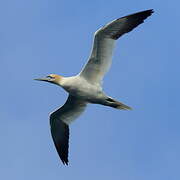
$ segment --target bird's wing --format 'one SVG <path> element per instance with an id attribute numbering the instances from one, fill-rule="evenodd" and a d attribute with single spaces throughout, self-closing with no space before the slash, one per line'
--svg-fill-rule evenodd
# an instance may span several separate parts
<path id="1" fill-rule="evenodd" d="M 102 80 L 105 74 L 109 69 L 111 65 L 113 51 L 115 43 L 115 39 L 116 40 L 124 34 L 129 32 L 139 25 L 139 24 L 143 23 L 145 19 L 153 13 L 153 10 L 148 10 L 144 11 L 129 15 L 115 20 L 109 23 L 95 32 L 94 39 L 94 41 L 92 51 L 89 59 L 88 62 L 83 69 L 79 75 L 83 77 L 91 83 L 101 83 Z"/>
<path id="2" fill-rule="evenodd" d="M 70 95 L 69 96 L 65 104 L 50 115 L 50 120 L 51 132 L 54 143 L 57 151 L 63 163 L 64 164 L 68 165 L 68 156 L 69 138 L 69 127 L 68 125 L 80 115 L 84 110 L 86 106 L 86 102 L 82 101 L 77 98 Z"/>

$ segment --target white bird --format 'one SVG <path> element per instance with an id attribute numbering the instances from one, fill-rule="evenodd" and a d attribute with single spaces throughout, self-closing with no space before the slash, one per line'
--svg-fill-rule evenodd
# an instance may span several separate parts
<path id="1" fill-rule="evenodd" d="M 68 165 L 69 134 L 69 124 L 79 116 L 85 109 L 88 103 L 99 104 L 112 107 L 118 109 L 128 110 L 132 108 L 108 96 L 103 92 L 102 85 L 102 81 L 104 76 L 111 66 L 113 50 L 114 49 L 115 41 L 124 34 L 129 32 L 139 25 L 139 24 L 143 23 L 145 19 L 153 13 L 152 9 L 144 11 L 135 13 L 115 20 L 109 23 L 101 28 L 95 32 L 93 46 L 92 51 L 87 63 L 79 74 L 75 76 L 69 77 L 65 77 L 54 74 L 50 74 L 44 78 L 34 79 L 37 80 L 44 81 L 55 84 L 62 87 L 66 91 L 70 94 L 65 104 L 54 112 L 50 114 L 50 124 L 52 137 L 57 151 L 63 163 L 64 164 Z"/>

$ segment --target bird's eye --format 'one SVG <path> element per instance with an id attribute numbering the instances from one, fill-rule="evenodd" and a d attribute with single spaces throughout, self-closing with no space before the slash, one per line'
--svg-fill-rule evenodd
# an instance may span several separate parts
<path id="1" fill-rule="evenodd" d="M 54 77 L 53 77 L 49 75 L 47 76 L 46 77 L 50 79 L 54 79 Z"/>

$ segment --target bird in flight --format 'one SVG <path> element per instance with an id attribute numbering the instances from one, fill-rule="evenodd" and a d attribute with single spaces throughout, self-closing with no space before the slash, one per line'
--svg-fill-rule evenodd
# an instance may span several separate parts
<path id="1" fill-rule="evenodd" d="M 117 39 L 126 33 L 127 33 L 134 29 L 153 13 L 152 9 L 147 10 L 122 17 L 111 22 L 107 24 L 95 32 L 94 37 L 93 47 L 89 58 L 87 63 L 79 74 L 75 76 L 69 77 L 64 77 L 59 75 L 53 74 L 48 75 L 44 78 L 39 78 L 34 80 L 43 81 L 58 85 L 59 86 L 69 93 L 67 100 L 64 105 L 55 111 L 50 114 L 50 125 L 52 137 L 57 151 L 61 160 L 63 164 L 68 165 L 69 134 L 69 124 L 77 118 L 85 109 L 88 103 L 99 104 L 111 107 L 122 110 L 130 110 L 131 108 L 124 104 L 105 94 L 102 88 L 102 81 L 104 76 L 111 66 L 113 50 Z"/>

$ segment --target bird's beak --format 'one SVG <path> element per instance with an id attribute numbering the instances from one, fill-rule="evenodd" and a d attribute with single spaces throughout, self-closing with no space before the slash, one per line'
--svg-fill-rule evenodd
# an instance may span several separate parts
<path id="1" fill-rule="evenodd" d="M 41 81 L 44 81 L 49 82 L 51 80 L 48 78 L 37 78 L 33 80 Z"/>

